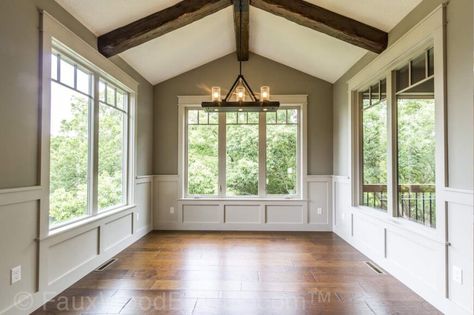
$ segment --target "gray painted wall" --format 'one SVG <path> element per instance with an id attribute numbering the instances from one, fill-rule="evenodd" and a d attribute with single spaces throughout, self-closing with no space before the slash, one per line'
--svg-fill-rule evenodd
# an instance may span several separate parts
<path id="1" fill-rule="evenodd" d="M 8 188 L 37 185 L 39 168 L 38 154 L 39 144 L 39 110 L 38 106 L 39 88 L 39 15 L 38 10 L 43 9 L 47 11 L 91 45 L 96 46 L 96 39 L 94 35 L 53 0 L 1 0 L 0 5 L 0 36 L 1 40 L 0 51 L 0 98 L 0 188 Z M 153 93 L 152 86 L 120 58 L 116 57 L 112 60 L 120 67 L 139 82 L 138 117 L 138 152 L 140 152 L 138 160 L 138 174 L 151 174 L 152 168 L 152 131 Z"/>
<path id="2" fill-rule="evenodd" d="M 474 173 L 473 136 L 474 132 L 473 115 L 473 38 L 472 34 L 473 16 L 473 0 L 451 0 L 447 8 L 447 73 L 448 115 L 448 150 L 449 186 L 454 188 L 473 189 Z M 348 127 L 347 123 L 349 118 L 348 105 L 347 81 L 374 58 L 374 54 L 368 54 L 363 58 L 350 70 L 334 84 L 334 174 L 349 176 L 349 163 L 348 159 L 350 144 L 348 137 Z M 389 42 L 393 43 L 439 5 L 443 0 L 424 0 L 389 33 Z"/>
<path id="3" fill-rule="evenodd" d="M 253 89 L 258 90 L 261 85 L 270 85 L 272 94 L 308 94 L 308 173 L 313 175 L 332 174 L 332 84 L 255 54 L 251 54 L 248 62 L 244 63 L 243 71 L 246 78 Z M 216 85 L 221 87 L 224 93 L 230 87 L 238 72 L 238 65 L 235 54 L 230 54 L 193 70 L 156 85 L 154 89 L 155 124 L 154 135 L 154 174 L 178 174 L 178 120 L 177 95 L 210 95 L 210 87 Z"/>

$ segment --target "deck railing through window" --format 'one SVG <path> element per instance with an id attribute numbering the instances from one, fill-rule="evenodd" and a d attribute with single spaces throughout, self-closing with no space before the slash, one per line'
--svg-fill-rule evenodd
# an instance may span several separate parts
<path id="1" fill-rule="evenodd" d="M 435 192 L 435 185 L 399 185 L 398 207 L 400 216 L 404 217 L 431 227 L 435 227 L 436 217 Z M 387 185 L 363 185 L 363 204 L 370 207 L 385 209 L 387 208 Z"/>

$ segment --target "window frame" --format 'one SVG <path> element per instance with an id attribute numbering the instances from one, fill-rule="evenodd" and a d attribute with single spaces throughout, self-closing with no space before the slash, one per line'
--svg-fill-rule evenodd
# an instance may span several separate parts
<path id="1" fill-rule="evenodd" d="M 357 91 L 357 102 L 358 110 L 357 114 L 358 130 L 357 136 L 358 138 L 358 173 L 357 206 L 375 210 L 384 213 L 388 212 L 388 201 L 390 194 L 388 188 L 389 174 L 388 168 L 390 142 L 388 138 L 390 126 L 390 119 L 389 115 L 390 109 L 388 98 L 388 82 L 386 77 L 383 76 L 371 82 L 371 84 L 365 86 Z M 363 114 L 364 110 L 363 105 L 363 93 L 368 90 L 370 102 L 372 99 L 372 88 L 376 83 L 378 86 L 378 94 L 379 98 L 377 104 L 370 104 L 370 106 L 378 106 L 382 101 L 386 101 L 386 123 L 387 145 L 386 151 L 387 165 L 387 209 L 379 208 L 363 204 L 364 166 L 363 130 Z M 385 81 L 385 98 L 382 97 L 381 86 L 382 81 Z"/>
<path id="2" fill-rule="evenodd" d="M 135 80 L 71 31 L 61 24 L 45 11 L 41 11 L 41 42 L 40 50 L 41 54 L 40 75 L 41 79 L 40 100 L 41 129 L 40 164 L 39 180 L 42 190 L 40 209 L 39 236 L 44 237 L 72 229 L 86 222 L 98 220 L 106 216 L 132 208 L 134 204 L 134 182 L 136 170 L 136 152 L 135 148 L 136 138 L 135 108 L 138 84 Z M 89 136 L 88 187 L 88 206 L 86 215 L 50 226 L 49 222 L 50 174 L 50 136 L 51 114 L 51 85 L 53 80 L 51 70 L 51 63 L 53 51 L 57 51 L 66 57 L 91 74 L 91 90 L 89 110 Z M 124 177 L 124 198 L 125 202 L 109 209 L 100 211 L 97 206 L 98 148 L 98 116 L 99 92 L 98 85 L 101 78 L 114 84 L 128 94 L 128 114 L 125 119 L 124 132 L 125 141 L 123 151 Z"/>
<path id="3" fill-rule="evenodd" d="M 281 104 L 280 109 L 299 109 L 297 135 L 297 166 L 296 193 L 291 195 L 278 195 L 266 193 L 266 118 L 265 113 L 259 114 L 259 164 L 258 187 L 258 195 L 246 196 L 247 195 L 235 196 L 226 196 L 226 189 L 226 118 L 225 113 L 219 113 L 219 134 L 218 149 L 219 155 L 218 191 L 218 195 L 190 195 L 187 191 L 188 170 L 187 169 L 188 157 L 187 120 L 187 111 L 195 109 L 201 109 L 200 103 L 203 101 L 208 101 L 209 97 L 205 96 L 178 96 L 178 136 L 179 140 L 178 151 L 179 199 L 185 200 L 196 199 L 219 200 L 219 199 L 232 200 L 284 199 L 300 200 L 304 199 L 305 193 L 303 184 L 306 173 L 306 119 L 307 95 L 276 95 L 272 98 L 280 100 Z"/>
<path id="4" fill-rule="evenodd" d="M 445 29 L 441 26 L 445 24 L 444 6 L 439 6 L 410 32 L 393 44 L 382 54 L 377 57 L 363 69 L 348 81 L 348 107 L 350 115 L 349 137 L 351 146 L 348 155 L 351 188 L 350 192 L 351 200 L 350 211 L 358 211 L 366 215 L 411 232 L 417 233 L 433 240 L 443 240 L 445 236 L 446 215 L 444 207 L 443 193 L 448 187 L 447 157 L 446 108 Z M 417 223 L 398 216 L 397 209 L 396 177 L 397 167 L 397 133 L 395 122 L 396 117 L 395 94 L 396 70 L 402 67 L 425 51 L 433 47 L 434 56 L 433 60 L 434 68 L 435 110 L 435 137 L 436 145 L 435 149 L 436 185 L 436 218 L 436 227 L 434 228 Z M 387 169 L 388 189 L 388 211 L 384 213 L 359 205 L 359 176 L 359 121 L 357 93 L 382 76 L 387 77 L 387 97 L 389 109 L 389 157 Z"/>

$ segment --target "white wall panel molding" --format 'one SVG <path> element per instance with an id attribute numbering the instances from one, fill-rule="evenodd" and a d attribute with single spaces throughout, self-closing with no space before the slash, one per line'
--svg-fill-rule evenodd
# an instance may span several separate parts
<path id="1" fill-rule="evenodd" d="M 193 198 L 179 199 L 179 175 L 157 175 L 154 179 L 154 223 L 155 229 L 162 230 L 262 230 L 285 231 L 332 231 L 332 175 L 306 175 L 303 182 L 306 199 L 264 198 Z"/>
<path id="2" fill-rule="evenodd" d="M 24 187 L 8 189 L 0 189 L 0 206 L 9 205 L 9 204 L 20 203 L 37 200 L 41 199 L 42 187 L 40 186 L 32 186 L 28 187 Z"/>
<path id="3" fill-rule="evenodd" d="M 474 195 L 471 190 L 455 190 L 447 188 L 439 192 L 441 198 L 446 206 L 448 239 L 439 239 L 436 234 L 426 234 L 426 229 L 431 229 L 400 218 L 392 218 L 376 210 L 351 206 L 351 184 L 350 179 L 334 177 L 333 195 L 334 209 L 334 232 L 352 245 L 391 274 L 444 313 L 451 314 L 472 314 L 472 294 L 467 292 L 472 292 L 472 244 L 473 214 L 472 207 Z M 456 283 L 449 279 L 454 265 L 463 268 L 464 277 L 464 285 Z M 450 261 L 449 265 L 444 264 L 446 260 Z M 452 246 L 446 246 L 449 240 Z"/>
<path id="4" fill-rule="evenodd" d="M 474 206 L 474 191 L 472 190 L 466 190 L 449 188 L 447 187 L 440 192 L 442 199 L 446 201 L 447 202 L 453 202 L 465 205 Z"/>
<path id="5" fill-rule="evenodd" d="M 152 175 L 143 175 L 141 176 L 137 176 L 135 180 L 135 184 L 153 183 L 154 176 Z"/>
<path id="6" fill-rule="evenodd" d="M 8 219 L 13 213 L 17 216 L 24 213 L 29 218 L 33 218 L 31 224 L 32 241 L 31 254 L 26 255 L 29 260 L 19 261 L 14 257 L 7 258 L 16 260 L 4 262 L 10 265 L 21 264 L 25 269 L 25 273 L 31 269 L 27 266 L 33 266 L 32 271 L 37 270 L 37 275 L 33 289 L 24 291 L 31 293 L 31 307 L 28 311 L 32 311 L 65 289 L 97 267 L 148 233 L 153 229 L 152 218 L 153 176 L 144 176 L 137 179 L 136 190 L 143 193 L 138 195 L 135 200 L 137 205 L 127 207 L 114 211 L 106 212 L 95 217 L 81 221 L 65 230 L 58 230 L 43 238 L 39 238 L 39 231 L 34 232 L 38 225 L 39 215 L 39 204 L 43 195 L 43 190 L 41 186 L 25 187 L 0 190 L 0 210 Z M 12 298 L 8 303 L 14 303 L 1 310 L 0 314 L 24 314 L 25 310 L 19 309 L 15 303 L 20 301 L 16 301 Z M 144 219 L 138 220 L 138 216 Z"/>

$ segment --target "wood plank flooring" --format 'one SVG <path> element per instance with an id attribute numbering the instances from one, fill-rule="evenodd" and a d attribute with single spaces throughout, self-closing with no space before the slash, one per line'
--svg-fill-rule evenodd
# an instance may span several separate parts
<path id="1" fill-rule="evenodd" d="M 237 314 L 241 315 L 264 314 L 440 314 L 437 310 L 408 288 L 388 274 L 377 274 L 364 263 L 369 260 L 333 233 L 225 232 L 152 232 L 116 256 L 119 260 L 103 271 L 91 273 L 57 296 L 33 314 Z"/>

